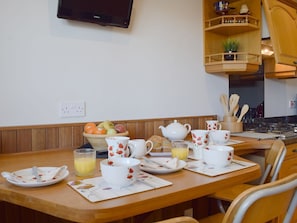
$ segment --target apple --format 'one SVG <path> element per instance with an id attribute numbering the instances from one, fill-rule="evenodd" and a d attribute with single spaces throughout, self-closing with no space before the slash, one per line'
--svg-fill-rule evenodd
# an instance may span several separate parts
<path id="1" fill-rule="evenodd" d="M 115 129 L 118 133 L 122 133 L 126 132 L 126 127 L 122 124 L 116 124 L 114 127 Z"/>
<path id="2" fill-rule="evenodd" d="M 103 125 L 106 130 L 110 129 L 114 129 L 114 125 L 113 122 L 112 122 L 108 120 L 107 120 L 103 122 Z"/>
<path id="3" fill-rule="evenodd" d="M 109 129 L 108 129 L 106 134 L 109 135 L 115 135 L 117 132 L 115 129 L 111 128 Z"/>

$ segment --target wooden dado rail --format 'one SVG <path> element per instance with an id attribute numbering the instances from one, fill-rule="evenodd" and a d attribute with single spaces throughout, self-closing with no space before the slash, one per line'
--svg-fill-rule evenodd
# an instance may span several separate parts
<path id="1" fill-rule="evenodd" d="M 0 153 L 9 153 L 42 150 L 56 148 L 74 148 L 79 147 L 87 142 L 85 138 L 82 136 L 83 128 L 86 123 L 73 123 L 69 124 L 62 124 L 44 125 L 28 126 L 0 127 Z M 153 135 L 162 135 L 162 134 L 159 128 L 160 125 L 166 126 L 175 120 L 175 119 L 182 124 L 189 123 L 193 129 L 204 129 L 206 120 L 218 119 L 216 115 L 209 115 L 205 116 L 176 117 L 168 118 L 149 119 L 133 120 L 112 121 L 115 123 L 124 123 L 129 132 L 129 136 L 131 139 L 136 138 L 142 138 L 147 139 Z M 99 121 L 95 123 L 101 122 Z"/>

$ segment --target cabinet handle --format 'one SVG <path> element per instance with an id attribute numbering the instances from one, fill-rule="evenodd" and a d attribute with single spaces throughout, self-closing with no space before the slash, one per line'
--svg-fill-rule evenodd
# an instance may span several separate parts
<path id="1" fill-rule="evenodd" d="M 293 61 L 293 64 L 297 64 L 297 61 Z"/>
<path id="2" fill-rule="evenodd" d="M 292 151 L 293 153 L 297 153 L 297 149 L 293 149 Z"/>

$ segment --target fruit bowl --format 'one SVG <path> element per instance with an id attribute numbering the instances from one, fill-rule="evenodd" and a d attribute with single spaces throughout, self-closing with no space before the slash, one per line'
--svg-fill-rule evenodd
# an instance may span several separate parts
<path id="1" fill-rule="evenodd" d="M 83 136 L 86 137 L 86 138 L 93 148 L 94 149 L 97 151 L 102 152 L 107 151 L 107 144 L 105 140 L 106 137 L 117 136 L 128 136 L 129 134 L 129 132 L 127 130 L 126 132 L 114 134 L 90 134 L 83 132 Z"/>

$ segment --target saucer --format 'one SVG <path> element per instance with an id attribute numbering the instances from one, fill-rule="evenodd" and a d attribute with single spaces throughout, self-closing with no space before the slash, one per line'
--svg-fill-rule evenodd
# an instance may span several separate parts
<path id="1" fill-rule="evenodd" d="M 39 181 L 36 178 L 32 173 L 32 168 L 26 168 L 28 169 L 17 170 L 19 171 L 12 172 L 13 178 L 5 178 L 8 182 L 17 186 L 26 187 L 39 187 L 51 185 L 59 182 L 66 178 L 69 175 L 69 171 L 67 169 L 63 170 L 54 177 L 53 178 Z M 44 175 L 49 174 L 53 171 L 54 171 L 59 167 L 38 167 L 38 173 L 40 176 Z M 18 180 L 14 180 L 14 177 L 18 178 L 16 179 Z"/>
<path id="2" fill-rule="evenodd" d="M 155 164 L 153 165 L 152 163 L 145 160 L 141 160 L 140 169 L 143 171 L 155 174 L 164 174 L 176 172 L 184 168 L 187 164 L 186 162 L 182 160 L 178 160 L 177 167 L 175 168 L 170 168 L 162 167 L 161 165 Z M 149 160 L 155 161 L 159 163 L 165 163 L 171 160 L 172 158 L 159 157 L 155 157 L 153 158 L 149 158 Z M 148 164 L 150 165 L 145 165 Z"/>

